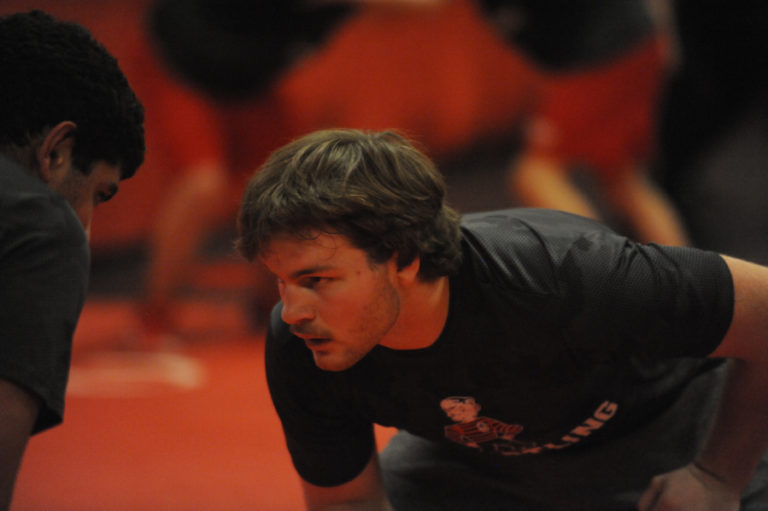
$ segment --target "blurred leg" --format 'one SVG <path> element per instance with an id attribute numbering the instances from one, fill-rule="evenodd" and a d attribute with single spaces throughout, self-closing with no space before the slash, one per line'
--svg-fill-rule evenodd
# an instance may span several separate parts
<path id="1" fill-rule="evenodd" d="M 520 202 L 522 206 L 548 208 L 561 210 L 588 217 L 597 219 L 599 216 L 592 204 L 571 181 L 566 168 L 555 159 L 533 155 L 523 155 L 508 172 L 508 181 L 510 193 Z"/>
<path id="2" fill-rule="evenodd" d="M 691 244 L 679 214 L 670 200 L 645 172 L 636 168 L 632 171 L 622 174 L 619 178 L 603 183 L 606 197 L 611 203 L 613 207 L 630 225 L 639 241 L 646 242 L 654 242 L 666 245 L 684 246 Z"/>
<path id="3" fill-rule="evenodd" d="M 215 163 L 210 163 L 201 166 L 182 176 L 171 188 L 167 201 L 161 209 L 155 224 L 150 243 L 150 257 L 146 278 L 146 293 L 141 313 L 147 339 L 142 340 L 152 347 L 161 341 L 159 337 L 171 334 L 174 329 L 172 317 L 173 302 L 179 290 L 186 282 L 201 243 L 214 224 L 221 219 L 226 210 L 227 195 L 227 176 L 223 168 Z"/>

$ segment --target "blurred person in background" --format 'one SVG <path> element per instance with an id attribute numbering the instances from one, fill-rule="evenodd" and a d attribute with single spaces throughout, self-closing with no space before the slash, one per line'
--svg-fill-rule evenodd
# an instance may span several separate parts
<path id="1" fill-rule="evenodd" d="M 597 219 L 606 218 L 621 225 L 639 240 L 672 245 L 689 244 L 688 235 L 676 207 L 650 175 L 657 152 L 658 117 L 661 109 L 660 97 L 678 57 L 670 5 L 666 0 L 630 0 L 618 2 L 611 0 L 478 0 L 489 20 L 509 44 L 528 59 L 537 72 L 533 97 L 525 124 L 522 148 L 510 165 L 508 183 L 511 195 L 523 205 L 559 209 Z M 574 173 L 580 170 L 589 177 L 597 196 L 592 198 L 574 179 Z"/>
<path id="2" fill-rule="evenodd" d="M 152 349 L 174 344 L 178 335 L 174 317 L 175 303 L 181 289 L 189 284 L 196 260 L 208 236 L 234 215 L 237 207 L 236 198 L 250 172 L 259 165 L 269 152 L 289 139 L 282 112 L 273 94 L 274 85 L 303 55 L 307 48 L 321 43 L 322 38 L 348 15 L 350 9 L 324 6 L 303 11 L 297 8 L 299 2 L 188 1 L 162 0 L 149 4 L 145 20 L 150 52 L 136 56 L 143 61 L 144 83 L 143 96 L 149 104 L 157 105 L 158 132 L 162 137 L 172 176 L 168 191 L 150 231 L 145 287 L 139 313 L 144 328 L 136 346 Z M 255 331 L 263 330 L 268 312 L 276 300 L 273 282 L 257 271 L 252 274 L 248 316 Z"/>
<path id="3" fill-rule="evenodd" d="M 457 85 L 453 89 L 425 86 L 415 78 L 408 96 L 395 86 L 375 97 L 361 75 L 374 72 L 381 83 L 399 83 L 382 69 L 354 59 L 364 54 L 351 51 L 324 62 L 349 78 L 337 84 L 324 77 L 321 59 L 306 65 L 308 74 L 315 73 L 315 87 L 295 85 L 289 80 L 286 87 L 297 89 L 307 132 L 330 126 L 403 129 L 414 125 L 413 118 L 421 122 L 409 133 L 439 158 L 461 151 L 469 139 L 498 139 L 514 131 L 521 131 L 521 144 L 509 149 L 513 156 L 505 182 L 511 202 L 529 206 L 555 208 L 611 222 L 641 240 L 677 245 L 689 244 L 689 237 L 677 208 L 651 176 L 657 152 L 657 118 L 664 86 L 678 58 L 671 5 L 664 0 L 593 1 L 543 0 L 478 0 L 469 3 L 458 0 L 340 0 L 332 4 L 356 5 L 370 12 L 383 12 L 393 18 L 409 10 L 420 13 L 426 22 L 430 13 L 464 10 L 464 17 L 484 21 L 500 40 L 492 41 L 490 35 L 457 23 L 442 28 L 456 37 L 454 66 L 437 59 L 421 63 L 419 70 L 427 77 L 436 67 Z M 417 52 L 392 25 L 369 25 L 368 34 L 385 42 L 392 53 L 405 54 Z M 365 102 L 371 111 L 382 108 L 375 120 L 392 119 L 393 124 L 359 125 L 348 112 L 361 111 Z M 395 117 L 385 111 L 406 104 L 421 92 L 422 115 Z M 497 87 L 506 87 L 507 98 L 483 83 L 483 66 L 498 68 Z M 477 44 L 483 38 L 484 55 L 473 54 L 480 68 L 465 65 L 460 56 Z M 429 37 L 429 23 L 411 29 L 423 32 L 423 46 L 439 39 L 443 45 L 449 37 Z M 409 60 L 403 57 L 400 72 L 414 79 L 419 71 L 410 73 Z M 446 114 L 423 115 L 442 105 Z M 472 95 L 485 87 L 483 100 Z M 417 112 L 405 106 L 399 112 Z M 498 51 L 500 42 L 506 51 Z"/>
<path id="4" fill-rule="evenodd" d="M 63 419 L 65 390 L 69 373 L 73 334 L 85 299 L 89 268 L 88 238 L 95 207 L 116 195 L 121 180 L 132 177 L 144 159 L 143 109 L 114 58 L 80 25 L 62 22 L 39 10 L 0 17 L 0 242 L 0 440 L 0 509 L 8 509 L 21 458 L 31 435 L 60 424 Z"/>

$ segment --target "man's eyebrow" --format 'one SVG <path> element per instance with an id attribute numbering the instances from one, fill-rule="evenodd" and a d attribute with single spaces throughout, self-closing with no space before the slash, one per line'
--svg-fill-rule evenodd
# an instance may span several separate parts
<path id="1" fill-rule="evenodd" d="M 319 266 L 316 266 L 298 270 L 290 274 L 291 279 L 297 279 L 303 276 L 316 273 L 327 271 L 334 269 L 334 267 L 330 265 L 323 265 Z"/>

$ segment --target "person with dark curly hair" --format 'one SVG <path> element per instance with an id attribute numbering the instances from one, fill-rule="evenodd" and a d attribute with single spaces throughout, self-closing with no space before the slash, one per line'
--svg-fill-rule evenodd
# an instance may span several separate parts
<path id="1" fill-rule="evenodd" d="M 594 220 L 560 211 L 524 208 L 459 215 L 446 204 L 443 179 L 431 161 L 397 133 L 331 130 L 312 133 L 277 150 L 251 179 L 240 204 L 238 248 L 247 259 L 261 263 L 276 276 L 281 300 L 273 310 L 266 341 L 266 378 L 294 466 L 301 478 L 308 509 L 427 511 L 506 510 L 568 511 L 763 510 L 768 502 L 768 268 L 700 249 L 639 243 L 616 233 Z M 380 455 L 375 448 L 374 424 L 400 429 Z"/>
<path id="2" fill-rule="evenodd" d="M 73 333 L 85 299 L 89 267 L 88 235 L 95 207 L 115 195 L 121 180 L 132 177 L 144 160 L 144 110 L 113 57 L 81 25 L 60 21 L 39 10 L 0 17 L 0 225 L 0 509 L 8 509 L 21 459 L 30 435 L 58 425 L 63 419 L 65 389 L 68 376 Z"/>

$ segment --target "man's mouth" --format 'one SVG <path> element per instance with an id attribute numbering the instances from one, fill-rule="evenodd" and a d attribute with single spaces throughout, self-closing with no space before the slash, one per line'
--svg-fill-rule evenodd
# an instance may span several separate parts
<path id="1" fill-rule="evenodd" d="M 298 331 L 298 329 L 292 330 L 292 334 L 300 338 L 304 341 L 308 348 L 317 348 L 331 341 L 330 337 L 322 337 L 311 333 Z"/>
<path id="2" fill-rule="evenodd" d="M 319 349 L 331 341 L 331 339 L 327 338 L 305 338 L 304 341 L 307 347 L 312 350 L 315 350 Z"/>

